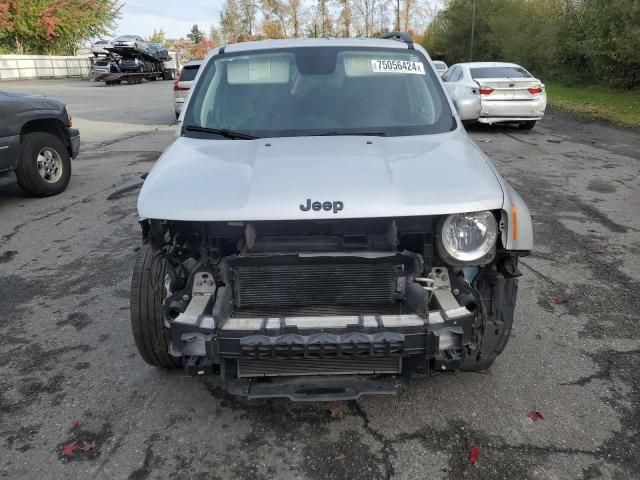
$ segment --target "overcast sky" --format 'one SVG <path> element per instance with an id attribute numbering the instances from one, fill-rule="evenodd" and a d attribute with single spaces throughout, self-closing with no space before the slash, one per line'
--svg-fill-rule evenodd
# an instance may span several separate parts
<path id="1" fill-rule="evenodd" d="M 153 33 L 154 29 L 164 28 L 168 37 L 175 38 L 185 37 L 194 24 L 198 24 L 201 29 L 208 34 L 210 25 L 217 22 L 223 0 L 124 0 L 120 18 L 115 29 L 115 35 L 128 34 L 136 34 L 144 37 Z"/>

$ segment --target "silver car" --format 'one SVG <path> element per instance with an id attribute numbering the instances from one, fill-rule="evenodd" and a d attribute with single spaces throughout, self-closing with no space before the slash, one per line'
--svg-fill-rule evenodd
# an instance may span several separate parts
<path id="1" fill-rule="evenodd" d="M 113 47 L 120 48 L 132 48 L 141 52 L 148 53 L 149 49 L 147 42 L 141 37 L 137 35 L 121 35 L 113 40 Z"/>
<path id="2" fill-rule="evenodd" d="M 433 63 L 435 68 L 439 75 L 440 75 L 444 74 L 447 70 L 448 68 L 447 64 L 443 61 L 438 60 L 434 60 Z"/>
<path id="3" fill-rule="evenodd" d="M 96 57 L 100 55 L 105 55 L 109 52 L 104 48 L 111 48 L 112 46 L 112 42 L 108 40 L 98 40 L 91 45 L 91 51 Z"/>
<path id="4" fill-rule="evenodd" d="M 449 68 L 442 78 L 449 93 L 454 99 L 470 96 L 479 96 L 481 103 L 481 109 L 478 122 L 490 124 L 501 123 L 518 123 L 521 129 L 532 129 L 538 120 L 542 119 L 546 108 L 547 100 L 544 84 L 519 65 L 511 63 L 495 62 L 458 63 Z"/>
<path id="5" fill-rule="evenodd" d="M 144 182 L 137 203 L 144 242 L 133 270 L 130 305 L 133 336 L 141 357 L 151 365 L 168 368 L 182 366 L 195 375 L 213 375 L 226 391 L 249 398 L 285 397 L 295 400 L 353 399 L 368 394 L 396 394 L 396 386 L 409 378 L 454 369 L 485 370 L 507 345 L 512 325 L 519 277 L 518 258 L 532 250 L 532 222 L 527 206 L 468 136 L 461 122 L 476 115 L 480 100 L 464 99 L 455 104 L 447 95 L 426 51 L 404 34 L 393 33 L 393 39 L 308 39 L 247 42 L 216 48 L 203 63 L 179 121 L 179 138 L 165 151 Z"/>

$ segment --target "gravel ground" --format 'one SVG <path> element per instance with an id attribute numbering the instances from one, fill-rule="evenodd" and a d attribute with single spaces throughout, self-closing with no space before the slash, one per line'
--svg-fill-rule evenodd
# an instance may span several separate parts
<path id="1" fill-rule="evenodd" d="M 166 372 L 147 366 L 137 355 L 129 327 L 129 280 L 140 237 L 135 210 L 136 193 L 108 202 L 105 197 L 117 187 L 136 182 L 174 137 L 170 81 L 109 88 L 79 80 L 2 83 L 0 89 L 48 94 L 66 100 L 83 139 L 81 156 L 74 162 L 70 187 L 61 195 L 46 199 L 26 198 L 9 177 L 0 182 L 0 477 L 15 479 L 228 479 L 459 479 L 493 479 L 638 478 L 640 466 L 640 348 L 640 137 L 634 133 L 552 112 L 530 133 L 511 128 L 472 127 L 471 135 L 530 206 L 534 216 L 535 250 L 522 263 L 523 276 L 512 339 L 489 373 L 450 373 L 405 387 L 397 397 L 368 397 L 355 402 L 293 403 L 286 401 L 243 401 L 219 392 L 208 379 L 190 377 L 181 371 Z M 86 447 L 68 459 L 61 454 L 62 445 L 73 440 Z M 479 447 L 480 458 L 474 466 L 467 462 L 471 447 Z M 526 414 L 538 411 L 545 418 L 534 422 Z"/>

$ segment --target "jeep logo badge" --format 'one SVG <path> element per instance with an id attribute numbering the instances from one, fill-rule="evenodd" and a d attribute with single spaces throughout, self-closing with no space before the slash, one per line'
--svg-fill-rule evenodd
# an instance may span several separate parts
<path id="1" fill-rule="evenodd" d="M 329 211 L 333 210 L 334 215 L 335 214 L 344 209 L 344 205 L 342 201 L 323 201 L 325 202 L 314 201 L 312 202 L 311 198 L 306 200 L 306 205 L 304 204 L 299 205 L 300 210 L 305 212 L 311 210 L 318 211 L 322 210 Z"/>

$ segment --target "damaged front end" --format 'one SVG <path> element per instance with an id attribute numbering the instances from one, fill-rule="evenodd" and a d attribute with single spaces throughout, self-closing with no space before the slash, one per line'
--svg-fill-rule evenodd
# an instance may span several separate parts
<path id="1" fill-rule="evenodd" d="M 395 394 L 397 385 L 417 376 L 450 369 L 486 369 L 505 346 L 510 332 L 517 289 L 517 255 L 502 248 L 500 240 L 476 265 L 458 264 L 438 253 L 437 237 L 444 218 L 424 217 L 287 221 L 225 222 L 142 221 L 146 252 L 156 259 L 147 277 L 155 281 L 150 295 L 159 294 L 161 340 L 171 358 L 181 358 L 184 366 L 193 374 L 217 374 L 222 387 L 231 393 L 250 398 L 288 397 L 293 400 L 353 399 L 365 394 Z M 502 212 L 494 212 L 497 223 Z"/>

